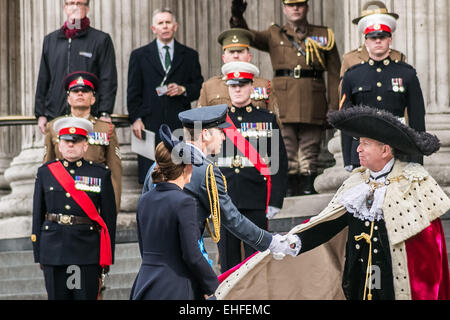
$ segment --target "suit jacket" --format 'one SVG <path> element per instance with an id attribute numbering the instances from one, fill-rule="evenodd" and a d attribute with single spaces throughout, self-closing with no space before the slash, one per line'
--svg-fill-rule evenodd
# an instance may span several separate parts
<path id="1" fill-rule="evenodd" d="M 100 233 L 97 227 L 86 224 L 64 225 L 45 220 L 45 213 L 70 215 L 84 217 L 89 217 L 59 183 L 53 175 L 48 167 L 49 162 L 38 169 L 33 202 L 33 222 L 32 226 L 33 236 L 33 247 L 35 261 L 45 265 L 83 265 L 98 264 L 100 255 Z M 92 163 L 82 160 L 75 163 L 62 162 L 67 165 L 66 170 L 70 172 L 73 178 L 79 177 L 88 178 L 96 178 L 100 185 L 100 193 L 85 191 L 94 204 L 107 226 L 110 235 L 113 259 L 114 255 L 116 222 L 117 216 L 113 189 L 111 181 L 111 171 L 101 164 Z"/>
<path id="2" fill-rule="evenodd" d="M 131 298 L 135 300 L 182 300 L 201 299 L 204 294 L 213 294 L 218 286 L 218 278 L 198 248 L 198 242 L 201 236 L 197 225 L 196 208 L 195 201 L 174 184 L 170 183 L 159 183 L 155 188 L 141 197 L 138 205 L 137 220 L 139 246 L 142 258 L 142 264 L 131 293 Z"/>
<path id="3" fill-rule="evenodd" d="M 159 97 L 155 89 L 160 86 L 166 74 L 160 60 L 156 40 L 149 44 L 133 51 L 130 57 L 128 76 L 127 104 L 130 122 L 133 123 L 139 118 L 141 118 L 147 130 L 158 132 L 159 128 L 162 124 L 167 124 L 172 131 L 176 129 L 183 128 L 181 122 L 178 118 L 178 114 L 191 108 L 191 102 L 198 99 L 203 81 L 198 53 L 194 50 L 183 45 L 175 40 L 173 61 L 165 84 L 176 83 L 186 88 L 186 94 L 174 97 L 163 96 Z M 144 182 L 145 176 L 151 164 L 150 160 L 139 157 L 139 179 L 140 183 Z M 156 135 L 156 146 L 160 141 L 159 135 Z"/>

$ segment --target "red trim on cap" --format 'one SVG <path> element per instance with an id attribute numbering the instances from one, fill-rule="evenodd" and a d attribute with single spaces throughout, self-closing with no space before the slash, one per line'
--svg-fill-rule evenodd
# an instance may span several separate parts
<path id="1" fill-rule="evenodd" d="M 70 83 L 68 87 L 68 90 L 72 90 L 70 89 L 75 86 L 81 84 L 79 83 L 80 79 L 79 78 L 75 80 Z M 93 83 L 85 79 L 82 79 L 83 81 L 84 86 L 88 86 L 92 88 L 92 90 L 95 90 Z"/>
<path id="2" fill-rule="evenodd" d="M 384 32 L 392 33 L 392 29 L 388 26 L 383 24 L 375 24 L 366 28 L 364 34 L 366 35 L 372 32 L 381 31 L 386 31 Z"/>
<path id="3" fill-rule="evenodd" d="M 227 79 L 229 80 L 238 79 L 246 79 L 253 80 L 254 76 L 252 73 L 240 72 L 232 72 L 227 75 Z"/>
<path id="4" fill-rule="evenodd" d="M 81 128 L 71 127 L 67 127 L 69 128 L 64 128 L 59 131 L 59 136 L 66 135 L 79 135 L 87 137 L 88 136 L 88 132 L 85 130 Z"/>

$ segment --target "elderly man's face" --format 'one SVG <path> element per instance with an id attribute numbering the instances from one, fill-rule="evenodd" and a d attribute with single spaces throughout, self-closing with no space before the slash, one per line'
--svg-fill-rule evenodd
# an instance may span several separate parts
<path id="1" fill-rule="evenodd" d="M 64 6 L 64 11 L 67 18 L 67 21 L 74 22 L 78 21 L 86 17 L 89 11 L 89 7 L 86 0 L 66 0 Z"/>
<path id="2" fill-rule="evenodd" d="M 364 167 L 375 172 L 382 170 L 387 163 L 393 158 L 392 153 L 391 147 L 378 141 L 368 138 L 360 138 L 360 143 L 356 151 L 359 153 L 360 164 Z"/>
<path id="3" fill-rule="evenodd" d="M 174 38 L 178 27 L 178 24 L 174 20 L 173 15 L 167 12 L 163 12 L 155 15 L 153 21 L 152 30 L 156 37 L 162 42 L 167 44 Z"/>

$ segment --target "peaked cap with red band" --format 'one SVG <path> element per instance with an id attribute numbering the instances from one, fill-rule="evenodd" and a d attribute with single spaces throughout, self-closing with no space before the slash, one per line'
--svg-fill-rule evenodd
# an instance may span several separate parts
<path id="1" fill-rule="evenodd" d="M 223 65 L 222 70 L 223 75 L 225 76 L 227 81 L 226 84 L 228 85 L 245 84 L 243 83 L 253 82 L 254 77 L 259 76 L 259 69 L 254 65 L 250 63 L 238 61 L 234 61 Z"/>
<path id="2" fill-rule="evenodd" d="M 99 84 L 99 80 L 97 76 L 91 73 L 82 71 L 79 71 L 68 74 L 64 80 L 64 87 L 67 92 L 79 88 L 87 88 L 95 92 L 98 88 Z"/>
<path id="3" fill-rule="evenodd" d="M 367 37 L 382 35 L 386 35 L 391 36 L 395 32 L 397 25 L 396 19 L 390 15 L 386 14 L 372 14 L 361 19 L 358 24 L 359 31 Z"/>
<path id="4" fill-rule="evenodd" d="M 93 132 L 93 126 L 92 122 L 82 118 L 72 117 L 65 117 L 55 121 L 54 125 L 54 129 L 58 134 L 60 140 L 74 141 L 78 141 L 81 139 L 86 138 L 87 140 L 89 134 Z"/>

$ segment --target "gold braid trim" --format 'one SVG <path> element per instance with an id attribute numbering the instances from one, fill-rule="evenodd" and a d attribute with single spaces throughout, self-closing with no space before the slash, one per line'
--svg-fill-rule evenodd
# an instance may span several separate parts
<path id="1" fill-rule="evenodd" d="M 325 70 L 327 69 L 324 61 L 319 50 L 324 51 L 331 51 L 335 45 L 335 36 L 333 31 L 329 28 L 328 29 L 328 42 L 326 46 L 323 46 L 313 39 L 309 37 L 306 40 L 306 61 L 307 65 L 309 65 L 315 61 L 316 56 L 318 60 L 323 69 Z"/>
<path id="2" fill-rule="evenodd" d="M 212 240 L 217 244 L 220 240 L 220 206 L 219 197 L 218 193 L 217 186 L 214 174 L 214 167 L 211 163 L 206 170 L 206 188 L 208 195 L 210 206 L 211 218 L 213 223 L 214 231 L 213 233 L 209 224 L 210 222 L 208 217 L 206 220 L 206 227 L 211 236 Z M 211 188 L 209 187 L 211 183 Z"/>

